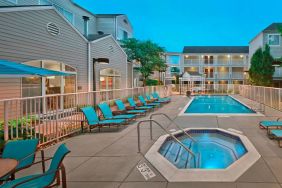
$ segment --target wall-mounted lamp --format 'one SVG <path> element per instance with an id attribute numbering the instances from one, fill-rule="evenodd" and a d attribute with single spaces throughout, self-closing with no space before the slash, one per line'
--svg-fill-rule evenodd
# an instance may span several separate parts
<path id="1" fill-rule="evenodd" d="M 93 63 L 96 64 L 96 63 L 99 64 L 109 64 L 109 59 L 107 58 L 93 58 Z"/>

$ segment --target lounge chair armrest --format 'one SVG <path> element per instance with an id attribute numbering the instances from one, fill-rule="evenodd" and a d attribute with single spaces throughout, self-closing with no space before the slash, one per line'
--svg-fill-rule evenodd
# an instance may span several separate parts
<path id="1" fill-rule="evenodd" d="M 126 110 L 134 110 L 136 108 L 129 106 L 128 107 L 127 105 Z"/>
<path id="2" fill-rule="evenodd" d="M 143 106 L 142 103 L 136 103 L 136 106 L 139 107 Z"/>
<path id="3" fill-rule="evenodd" d="M 119 111 L 115 111 L 111 112 L 114 114 L 112 115 L 118 115 L 125 114 L 127 112 L 125 111 L 117 110 Z"/>

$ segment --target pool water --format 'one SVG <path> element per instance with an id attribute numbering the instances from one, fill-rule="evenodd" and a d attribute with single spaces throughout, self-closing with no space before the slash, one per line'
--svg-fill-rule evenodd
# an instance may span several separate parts
<path id="1" fill-rule="evenodd" d="M 194 153 L 196 157 L 194 157 L 188 152 L 179 144 L 173 140 L 167 140 L 162 146 L 159 151 L 164 157 L 178 168 L 183 169 L 189 168 L 210 169 L 225 169 L 233 163 L 244 155 L 247 151 L 244 146 L 240 139 L 234 136 L 231 136 L 226 133 L 223 133 L 219 131 L 203 131 L 201 132 L 195 132 L 189 133 L 197 142 L 193 142 L 190 138 L 184 137 L 186 136 L 179 137 L 179 140 Z"/>
<path id="2" fill-rule="evenodd" d="M 185 112 L 185 113 L 192 114 L 198 113 L 215 114 L 252 114 L 257 113 L 236 100 L 229 96 L 225 96 L 225 95 L 221 96 L 219 95 L 217 96 L 195 96 L 193 100 L 187 108 Z"/>

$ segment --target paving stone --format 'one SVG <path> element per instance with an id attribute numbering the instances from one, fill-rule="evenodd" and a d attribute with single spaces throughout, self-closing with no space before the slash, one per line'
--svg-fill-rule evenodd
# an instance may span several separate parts
<path id="1" fill-rule="evenodd" d="M 200 183 L 194 182 L 196 183 L 168 183 L 168 184 L 167 188 L 236 188 L 236 184 L 234 183 L 210 183 L 212 182 L 204 183 Z"/>
<path id="2" fill-rule="evenodd" d="M 120 187 L 121 188 L 146 188 L 144 187 L 149 188 L 166 188 L 167 183 L 163 182 L 125 182 L 127 183 L 123 183 Z"/>
<path id="3" fill-rule="evenodd" d="M 237 186 L 237 188 L 280 188 L 279 184 L 271 183 L 238 183 Z"/>

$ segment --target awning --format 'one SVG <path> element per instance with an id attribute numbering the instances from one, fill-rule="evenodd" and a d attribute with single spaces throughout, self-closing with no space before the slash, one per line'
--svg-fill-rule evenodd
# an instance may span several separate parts
<path id="1" fill-rule="evenodd" d="M 38 77 L 57 76 L 69 76 L 73 75 L 72 73 L 68 73 L 57 71 L 50 70 L 42 68 L 35 67 L 19 63 L 9 61 L 5 60 L 0 60 L 0 78 L 9 78 L 32 77 Z"/>

